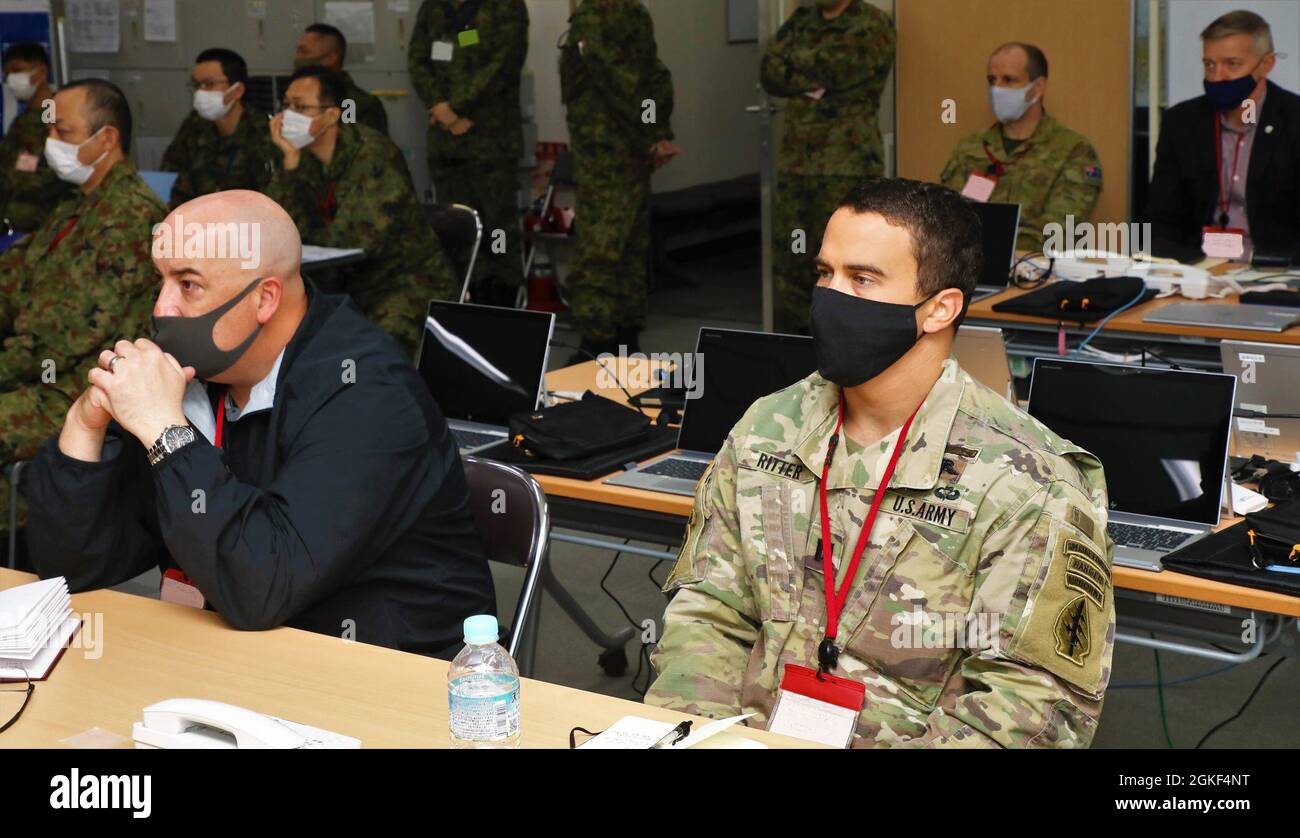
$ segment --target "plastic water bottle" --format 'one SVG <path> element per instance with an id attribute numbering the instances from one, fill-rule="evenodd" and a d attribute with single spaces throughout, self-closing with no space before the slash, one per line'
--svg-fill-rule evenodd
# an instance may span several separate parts
<path id="1" fill-rule="evenodd" d="M 517 666 L 507 651 L 497 643 L 499 632 L 496 617 L 489 615 L 477 615 L 464 620 L 464 641 L 466 645 L 453 661 L 448 673 L 449 716 L 451 748 L 517 748 L 520 740 L 520 686 Z"/>

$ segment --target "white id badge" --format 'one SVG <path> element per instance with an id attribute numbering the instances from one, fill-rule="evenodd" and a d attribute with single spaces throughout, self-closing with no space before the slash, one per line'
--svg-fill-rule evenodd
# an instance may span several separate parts
<path id="1" fill-rule="evenodd" d="M 862 684 L 829 674 L 819 675 L 815 670 L 787 663 L 775 706 L 767 729 L 772 732 L 839 748 L 846 748 L 851 742 L 865 698 L 865 688 Z"/>
<path id="2" fill-rule="evenodd" d="M 1244 230 L 1237 228 L 1220 228 L 1207 226 L 1203 228 L 1203 235 L 1202 250 L 1205 255 L 1212 258 L 1239 259 L 1244 253 Z"/>
<path id="3" fill-rule="evenodd" d="M 987 202 L 991 196 L 997 184 L 997 180 L 973 171 L 960 194 L 977 202 Z"/>
<path id="4" fill-rule="evenodd" d="M 431 51 L 431 60 L 438 62 L 451 62 L 454 52 L 454 46 L 451 42 L 437 41 L 433 43 Z"/>

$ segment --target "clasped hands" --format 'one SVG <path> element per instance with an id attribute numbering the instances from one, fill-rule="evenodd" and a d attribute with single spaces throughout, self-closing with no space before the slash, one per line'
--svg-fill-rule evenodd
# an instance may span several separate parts
<path id="1" fill-rule="evenodd" d="M 101 435 L 111 420 L 116 420 L 123 429 L 137 438 L 148 449 L 168 426 L 186 424 L 182 406 L 186 385 L 195 375 L 195 368 L 183 366 L 170 354 L 148 339 L 141 338 L 133 342 L 122 340 L 100 354 L 97 367 L 88 373 L 89 385 L 69 410 L 67 423 L 73 423 L 82 431 Z"/>
<path id="2" fill-rule="evenodd" d="M 429 109 L 430 125 L 436 124 L 443 130 L 456 136 L 461 136 L 468 132 L 474 125 L 473 121 L 465 117 L 459 116 L 452 108 L 449 102 L 444 101 L 436 104 Z"/>

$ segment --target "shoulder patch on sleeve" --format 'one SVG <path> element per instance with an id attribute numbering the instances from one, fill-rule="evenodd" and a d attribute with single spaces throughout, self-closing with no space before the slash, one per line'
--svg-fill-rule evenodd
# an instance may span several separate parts
<path id="1" fill-rule="evenodd" d="M 1078 536 L 1072 529 L 1057 525 L 1053 526 L 1050 560 L 1035 581 L 1018 628 L 1008 651 L 1015 658 L 1039 667 L 1064 680 L 1088 695 L 1096 696 L 1101 688 L 1110 616 L 1113 609 L 1110 565 L 1103 552 L 1090 540 Z"/>

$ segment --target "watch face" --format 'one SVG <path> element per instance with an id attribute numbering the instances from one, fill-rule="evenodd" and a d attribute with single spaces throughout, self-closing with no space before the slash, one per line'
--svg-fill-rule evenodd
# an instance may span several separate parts
<path id="1" fill-rule="evenodd" d="M 174 426 L 167 429 L 164 433 L 163 437 L 164 447 L 168 452 L 173 451 L 184 445 L 194 441 L 195 437 L 193 430 L 188 427 L 178 426 Z"/>

